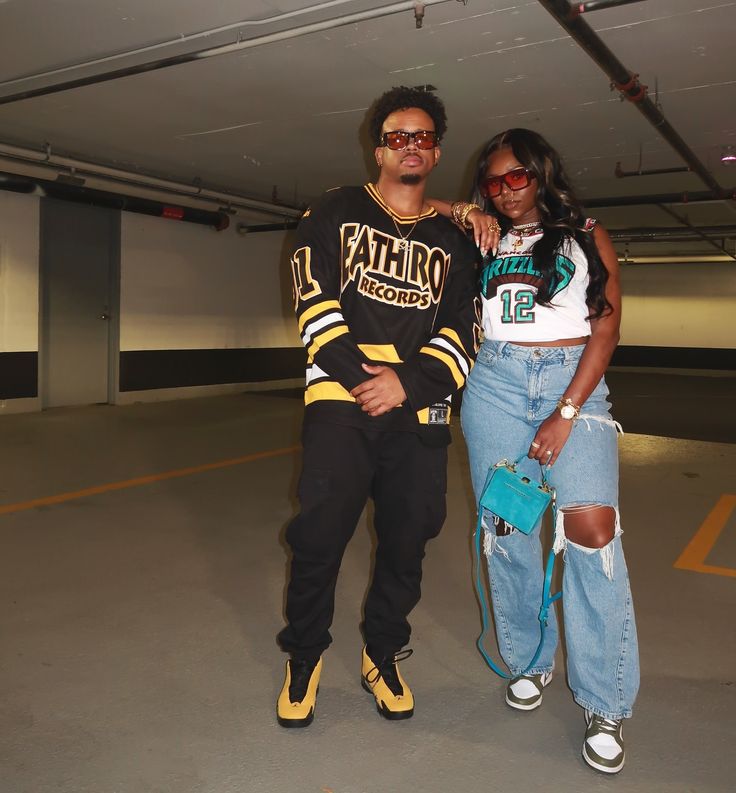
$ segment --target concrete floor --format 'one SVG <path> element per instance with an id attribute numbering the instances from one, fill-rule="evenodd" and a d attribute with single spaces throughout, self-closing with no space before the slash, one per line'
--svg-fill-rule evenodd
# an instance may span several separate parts
<path id="1" fill-rule="evenodd" d="M 503 705 L 503 682 L 486 668 L 474 645 L 480 622 L 472 585 L 469 551 L 473 508 L 462 436 L 457 431 L 450 455 L 449 519 L 441 536 L 428 547 L 423 600 L 412 615 L 414 656 L 401 666 L 416 695 L 416 717 L 406 722 L 386 723 L 359 684 L 359 613 L 368 578 L 371 535 L 364 517 L 346 555 L 338 588 L 333 645 L 326 655 L 316 719 L 307 730 L 283 730 L 275 723 L 274 708 L 285 661 L 273 639 L 281 626 L 286 559 L 282 530 L 293 513 L 301 403 L 284 395 L 247 394 L 176 402 L 59 410 L 0 418 L 0 793 L 483 793 L 498 791 L 726 791 L 734 790 L 736 731 L 736 513 L 721 496 L 736 493 L 736 445 L 630 434 L 621 439 L 623 528 L 637 612 L 642 656 L 642 688 L 633 719 L 626 724 L 627 766 L 615 779 L 588 770 L 579 755 L 584 721 L 560 673 L 547 691 L 542 709 L 525 715 Z M 711 534 L 699 548 L 711 572 L 674 568 L 674 564 L 718 502 Z"/>

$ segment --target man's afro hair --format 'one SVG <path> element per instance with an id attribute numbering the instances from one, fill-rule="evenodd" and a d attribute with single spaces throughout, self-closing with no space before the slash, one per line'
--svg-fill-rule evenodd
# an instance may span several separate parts
<path id="1" fill-rule="evenodd" d="M 438 141 L 442 140 L 447 128 L 445 107 L 442 101 L 432 93 L 424 90 L 405 86 L 397 86 L 386 92 L 375 101 L 371 110 L 369 130 L 374 146 L 381 146 L 381 132 L 384 121 L 393 112 L 410 108 L 419 108 L 428 114 L 433 120 Z"/>

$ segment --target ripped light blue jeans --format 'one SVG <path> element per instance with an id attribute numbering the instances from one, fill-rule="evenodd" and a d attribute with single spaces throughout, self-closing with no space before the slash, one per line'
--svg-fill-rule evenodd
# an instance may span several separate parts
<path id="1" fill-rule="evenodd" d="M 564 553 L 563 599 L 568 681 L 577 704 L 607 719 L 630 718 L 639 685 L 638 641 L 627 568 L 622 549 L 618 501 L 618 469 L 617 430 L 609 412 L 608 389 L 603 378 L 583 406 L 565 446 L 547 476 L 557 496 L 554 549 Z M 537 480 L 541 479 L 539 464 L 525 456 L 541 422 L 552 413 L 575 372 L 584 347 L 528 347 L 505 342 L 485 341 L 470 375 L 463 400 L 461 422 L 469 453 L 472 483 L 478 501 L 490 467 L 504 458 L 514 461 L 522 456 L 521 473 Z M 484 518 L 485 546 L 499 651 L 512 674 L 519 675 L 534 655 L 540 636 L 538 616 L 542 595 L 543 576 L 540 525 L 528 536 L 516 531 L 499 537 L 490 514 Z M 586 548 L 565 538 L 563 509 L 578 505 L 606 505 L 616 509 L 615 537 L 605 548 Z M 551 671 L 558 642 L 558 625 L 552 608 L 544 645 L 536 667 L 528 674 Z"/>

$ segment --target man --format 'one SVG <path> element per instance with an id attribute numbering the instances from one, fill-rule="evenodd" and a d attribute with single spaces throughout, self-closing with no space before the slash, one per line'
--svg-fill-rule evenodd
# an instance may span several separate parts
<path id="1" fill-rule="evenodd" d="M 374 572 L 365 604 L 362 684 L 374 695 L 379 713 L 389 720 L 412 717 L 414 699 L 397 666 L 412 650 L 399 654 L 411 636 L 407 616 L 419 600 L 425 543 L 440 532 L 445 516 L 446 467 L 451 395 L 463 386 L 475 353 L 474 303 L 476 251 L 456 227 L 424 202 L 425 182 L 440 158 L 439 142 L 447 128 L 443 103 L 430 93 L 399 86 L 384 94 L 372 107 L 370 126 L 380 173 L 377 184 L 332 189 L 304 214 L 297 233 L 297 245 L 291 260 L 297 321 L 308 354 L 303 433 L 303 467 L 298 487 L 301 511 L 286 530 L 292 556 L 286 603 L 287 626 L 279 633 L 280 646 L 291 655 L 276 709 L 279 725 L 300 728 L 312 722 L 322 666 L 322 654 L 329 645 L 336 582 L 343 555 L 368 498 L 374 498 L 377 545 Z"/>

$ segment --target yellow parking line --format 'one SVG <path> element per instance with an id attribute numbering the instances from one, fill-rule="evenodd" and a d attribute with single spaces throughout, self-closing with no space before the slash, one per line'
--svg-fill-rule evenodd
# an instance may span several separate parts
<path id="1" fill-rule="evenodd" d="M 173 470 L 132 479 L 95 486 L 76 491 L 50 496 L 13 504 L 0 505 L 0 515 L 18 512 L 42 506 L 52 505 L 113 491 L 139 486 L 174 478 L 182 477 L 217 469 L 238 465 L 262 459 L 294 453 L 299 450 L 300 446 L 293 446 L 244 456 L 186 468 Z"/>
<path id="2" fill-rule="evenodd" d="M 722 495 L 697 532 L 674 564 L 675 568 L 725 576 L 736 577 L 736 569 L 705 564 L 705 560 L 713 547 L 730 516 L 736 507 L 736 495 Z"/>

